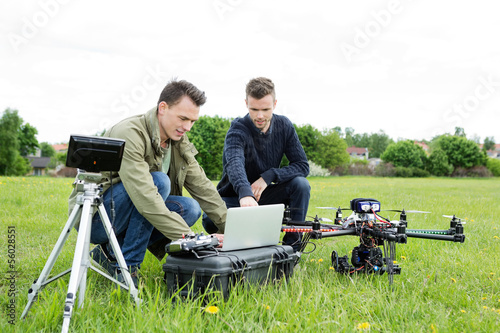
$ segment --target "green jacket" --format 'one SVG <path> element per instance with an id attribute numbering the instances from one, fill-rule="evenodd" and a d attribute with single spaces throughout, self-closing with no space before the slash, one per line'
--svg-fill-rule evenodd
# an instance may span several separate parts
<path id="1" fill-rule="evenodd" d="M 181 238 L 183 234 L 187 234 L 192 232 L 180 215 L 167 209 L 163 199 L 158 193 L 150 173 L 162 170 L 163 154 L 160 144 L 160 133 L 156 106 L 145 114 L 131 117 L 120 122 L 107 131 L 103 136 L 122 139 L 126 140 L 120 171 L 112 175 L 113 183 L 122 182 L 134 205 L 137 209 L 154 227 L 172 241 Z M 219 229 L 219 234 L 224 232 L 227 208 L 213 184 L 206 176 L 204 171 L 194 157 L 198 152 L 192 143 L 191 144 L 185 134 L 179 141 L 172 141 L 171 161 L 168 174 L 171 181 L 171 195 L 182 195 L 184 187 L 200 205 L 203 211 L 209 216 Z M 160 244 L 154 244 L 149 250 L 160 259 L 165 255 L 164 249 L 165 241 Z M 70 213 L 76 201 L 76 194 L 74 190 L 69 198 Z M 104 192 L 109 188 L 110 183 L 107 179 L 102 183 Z"/>

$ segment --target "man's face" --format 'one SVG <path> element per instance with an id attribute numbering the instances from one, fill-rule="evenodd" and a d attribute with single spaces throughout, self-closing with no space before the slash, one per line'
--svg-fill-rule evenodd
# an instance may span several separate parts
<path id="1" fill-rule="evenodd" d="M 269 94 L 260 99 L 257 99 L 247 95 L 246 103 L 249 113 L 251 119 L 254 125 L 260 130 L 265 133 L 269 129 L 274 110 L 276 105 L 276 101 L 271 94 Z"/>
<path id="2" fill-rule="evenodd" d="M 164 102 L 159 103 L 158 108 L 158 116 L 160 131 L 160 136 L 162 143 L 168 139 L 176 141 L 180 140 L 183 135 L 190 130 L 196 120 L 198 120 L 200 107 L 196 106 L 189 97 L 183 96 L 177 104 L 170 106 Z"/>

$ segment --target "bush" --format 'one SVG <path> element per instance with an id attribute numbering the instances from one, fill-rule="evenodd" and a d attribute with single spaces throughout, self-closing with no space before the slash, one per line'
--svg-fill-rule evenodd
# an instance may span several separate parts
<path id="1" fill-rule="evenodd" d="M 398 177 L 407 177 L 405 178 L 414 177 L 427 177 L 431 174 L 427 171 L 419 168 L 413 167 L 405 168 L 407 167 L 395 167 L 395 176 Z"/>
<path id="2" fill-rule="evenodd" d="M 413 177 L 413 173 L 411 168 L 409 168 L 398 166 L 400 167 L 395 167 L 395 176 L 398 177 L 403 177 L 407 178 L 409 177 Z"/>
<path id="3" fill-rule="evenodd" d="M 482 166 L 486 165 L 487 157 L 486 153 L 484 151 L 480 151 L 479 147 L 474 141 L 466 139 L 465 137 L 461 137 L 446 135 L 444 135 L 436 139 L 437 147 L 444 151 L 447 157 L 448 163 L 452 165 L 455 169 L 459 167 L 467 169 L 477 166 Z"/>
<path id="4" fill-rule="evenodd" d="M 347 169 L 347 173 L 350 175 L 362 175 L 369 176 L 373 175 L 373 171 L 370 169 L 368 161 L 363 159 L 352 159 L 350 164 Z"/>
<path id="5" fill-rule="evenodd" d="M 489 171 L 494 175 L 492 176 L 499 177 L 500 175 L 500 159 L 490 158 L 489 158 L 487 162 L 487 167 Z"/>
<path id="6" fill-rule="evenodd" d="M 418 168 L 410 168 L 412 172 L 412 176 L 415 177 L 429 177 L 430 175 L 430 173 L 426 170 L 425 170 Z"/>
<path id="7" fill-rule="evenodd" d="M 460 167 L 456 168 L 452 174 L 452 177 L 492 177 L 492 173 L 491 172 L 487 167 L 483 166 L 474 166 L 476 167 L 468 168 L 464 168 Z"/>
<path id="8" fill-rule="evenodd" d="M 423 168 L 427 162 L 427 157 L 424 151 L 421 146 L 415 144 L 410 140 L 405 140 L 389 145 L 386 150 L 382 155 L 381 158 L 384 162 L 388 162 L 392 163 L 395 167 L 412 167 Z"/>
<path id="9" fill-rule="evenodd" d="M 326 177 L 331 175 L 328 169 L 323 168 L 312 161 L 308 160 L 309 166 L 309 175 L 307 176 L 316 177 Z"/>
<path id="10" fill-rule="evenodd" d="M 375 175 L 381 177 L 394 177 L 396 174 L 395 167 L 390 163 L 383 163 L 384 162 L 381 163 L 375 167 Z"/>
<path id="11" fill-rule="evenodd" d="M 449 163 L 448 158 L 445 152 L 442 149 L 438 148 L 433 151 L 429 157 L 429 164 L 427 169 L 434 175 L 439 176 L 447 176 L 451 174 L 453 170 L 453 166 Z"/>

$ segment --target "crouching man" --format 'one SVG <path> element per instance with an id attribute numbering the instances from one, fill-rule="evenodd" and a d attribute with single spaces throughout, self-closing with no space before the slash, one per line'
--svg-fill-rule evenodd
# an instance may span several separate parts
<path id="1" fill-rule="evenodd" d="M 214 221 L 220 240 L 224 231 L 227 209 L 216 189 L 194 157 L 198 152 L 186 135 L 199 117 L 200 108 L 206 101 L 205 94 L 189 82 L 172 80 L 163 89 L 156 107 L 141 115 L 133 116 L 119 122 L 106 132 L 104 136 L 126 140 L 120 171 L 112 176 L 113 187 L 111 192 L 109 180 L 103 183 L 103 202 L 109 217 L 112 194 L 116 213 L 113 227 L 126 262 L 136 286 L 138 281 L 138 271 L 148 249 L 161 261 L 165 255 L 165 245 L 192 232 L 190 228 L 199 219 L 202 210 Z M 120 282 L 124 281 L 111 248 L 105 229 L 99 214 L 95 214 L 92 222 L 91 243 L 98 244 L 91 252 L 91 257 Z M 77 194 L 74 190 L 69 199 L 70 213 L 75 203 Z M 183 187 L 188 191 L 192 198 L 182 196 Z"/>

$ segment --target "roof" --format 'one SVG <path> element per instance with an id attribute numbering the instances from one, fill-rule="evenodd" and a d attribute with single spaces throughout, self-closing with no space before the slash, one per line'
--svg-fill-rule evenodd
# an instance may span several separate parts
<path id="1" fill-rule="evenodd" d="M 495 144 L 493 148 L 490 150 L 488 151 L 500 151 L 500 144 Z M 481 150 L 482 149 L 484 144 L 480 144 L 479 146 Z"/>
<path id="2" fill-rule="evenodd" d="M 51 146 L 55 149 L 56 152 L 64 152 L 68 150 L 68 144 L 55 144 Z"/>
<path id="3" fill-rule="evenodd" d="M 424 142 L 413 141 L 415 142 L 413 143 L 422 147 L 424 151 L 428 151 L 429 150 L 429 146 Z"/>
<path id="4" fill-rule="evenodd" d="M 346 149 L 349 154 L 353 154 L 354 153 L 358 155 L 362 155 L 368 153 L 368 148 L 353 147 L 349 147 Z"/>
<path id="5" fill-rule="evenodd" d="M 30 162 L 32 167 L 35 168 L 46 168 L 50 161 L 50 157 L 28 157 L 28 159 Z"/>

